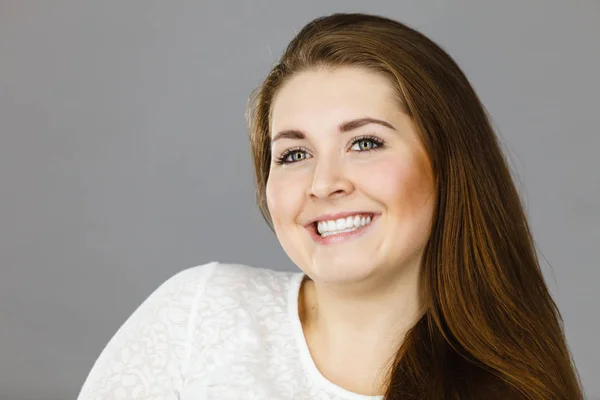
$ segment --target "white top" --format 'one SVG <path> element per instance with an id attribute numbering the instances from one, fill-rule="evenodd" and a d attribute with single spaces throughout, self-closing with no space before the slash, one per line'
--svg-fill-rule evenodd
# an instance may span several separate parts
<path id="1" fill-rule="evenodd" d="M 77 400 L 158 400 L 269 399 L 375 400 L 384 397 L 360 395 L 344 389 L 326 379 L 315 366 L 306 343 L 298 313 L 298 295 L 304 272 L 283 272 L 240 265 L 212 262 L 182 271 L 166 281 L 143 302 L 113 336 L 96 361 L 81 390 Z"/>

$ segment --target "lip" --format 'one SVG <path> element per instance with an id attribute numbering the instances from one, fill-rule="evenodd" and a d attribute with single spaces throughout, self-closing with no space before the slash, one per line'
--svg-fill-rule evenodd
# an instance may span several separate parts
<path id="1" fill-rule="evenodd" d="M 359 214 L 370 214 L 374 219 L 379 213 L 367 211 L 351 211 L 349 212 L 342 212 L 334 214 L 325 214 L 318 217 L 314 219 L 305 225 L 307 228 L 319 221 L 336 220 L 342 218 Z"/>

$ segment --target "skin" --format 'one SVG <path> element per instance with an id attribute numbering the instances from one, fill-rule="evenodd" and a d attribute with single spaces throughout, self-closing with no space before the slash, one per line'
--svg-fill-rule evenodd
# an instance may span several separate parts
<path id="1" fill-rule="evenodd" d="M 382 372 L 394 356 L 406 333 L 425 311 L 420 278 L 420 261 L 429 236 L 435 201 L 431 166 L 411 118 L 402 111 L 392 87 L 384 76 L 365 69 L 345 67 L 332 70 L 314 69 L 295 75 L 280 88 L 273 102 L 271 126 L 273 160 L 266 190 L 267 202 L 277 237 L 289 257 L 310 279 L 305 280 L 300 289 L 299 310 L 305 336 L 316 366 L 327 379 L 348 390 L 362 394 L 379 395 L 377 386 L 384 378 Z M 322 245 L 314 241 L 305 225 L 319 216 L 347 211 L 368 211 L 380 214 L 364 234 L 332 245 Z M 389 123 L 393 128 L 371 123 L 340 133 L 340 123 L 365 117 L 375 118 Z M 275 162 L 287 149 L 303 147 L 286 158 L 297 162 L 279 165 Z M 284 130 L 300 130 L 305 138 L 277 137 Z M 367 135 L 373 136 L 385 142 L 380 146 L 369 139 L 353 144 L 353 139 Z"/>

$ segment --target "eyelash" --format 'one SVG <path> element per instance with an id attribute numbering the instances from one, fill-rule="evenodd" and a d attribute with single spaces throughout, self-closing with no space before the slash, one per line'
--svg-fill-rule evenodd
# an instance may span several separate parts
<path id="1" fill-rule="evenodd" d="M 357 152 L 368 152 L 373 151 L 379 149 L 383 146 L 384 142 L 379 137 L 368 135 L 354 138 L 351 143 L 351 147 L 352 146 L 362 141 L 369 141 L 375 144 L 375 147 L 365 150 L 360 150 Z M 284 151 L 280 156 L 276 158 L 275 162 L 277 165 L 290 164 L 298 162 L 299 161 L 285 161 L 288 157 L 296 152 L 302 151 L 307 152 L 306 148 L 299 146 L 300 147 L 291 148 Z"/>

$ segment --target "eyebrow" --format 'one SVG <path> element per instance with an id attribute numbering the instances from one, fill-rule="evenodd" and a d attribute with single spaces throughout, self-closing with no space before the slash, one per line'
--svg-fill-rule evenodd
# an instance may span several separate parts
<path id="1" fill-rule="evenodd" d="M 385 121 L 368 117 L 364 117 L 366 118 L 361 118 L 343 122 L 338 126 L 338 130 L 342 133 L 348 132 L 359 128 L 365 125 L 370 124 L 377 124 L 391 129 L 396 130 L 391 124 Z M 306 135 L 302 131 L 294 129 L 289 130 L 284 130 L 277 133 L 273 138 L 271 142 L 273 143 L 277 140 L 286 138 L 300 140 L 305 139 Z"/>

